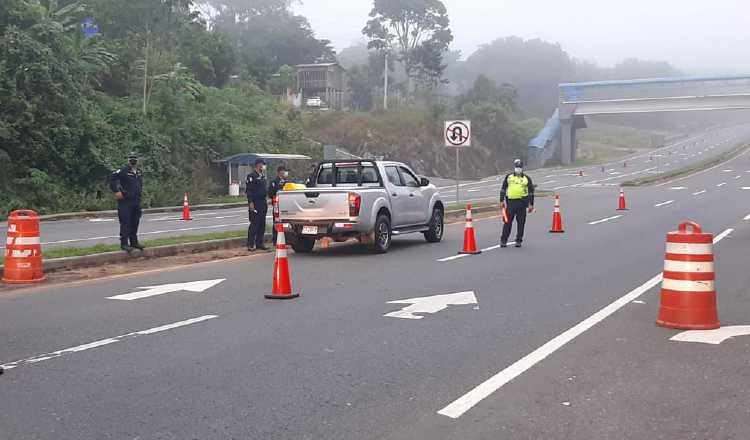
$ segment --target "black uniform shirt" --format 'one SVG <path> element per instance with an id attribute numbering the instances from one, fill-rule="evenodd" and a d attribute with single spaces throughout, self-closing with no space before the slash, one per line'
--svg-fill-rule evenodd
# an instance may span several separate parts
<path id="1" fill-rule="evenodd" d="M 110 189 L 114 192 L 122 192 L 127 200 L 140 200 L 142 195 L 143 181 L 143 172 L 139 169 L 134 170 L 129 166 L 125 166 L 120 169 L 113 172 L 110 178 Z"/>
<path id="2" fill-rule="evenodd" d="M 271 199 L 276 196 L 278 192 L 283 190 L 283 188 L 287 182 L 285 178 L 277 177 L 273 180 L 272 180 L 268 190 L 268 194 Z"/>
<path id="3" fill-rule="evenodd" d="M 248 175 L 246 181 L 246 193 L 249 202 L 265 202 L 268 194 L 268 189 L 265 176 L 260 174 L 256 171 L 254 171 Z"/>

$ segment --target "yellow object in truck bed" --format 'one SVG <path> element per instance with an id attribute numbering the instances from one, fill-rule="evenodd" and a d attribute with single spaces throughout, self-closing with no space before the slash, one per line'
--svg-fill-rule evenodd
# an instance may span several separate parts
<path id="1" fill-rule="evenodd" d="M 289 182 L 284 185 L 283 190 L 287 191 L 294 190 L 302 190 L 307 188 L 306 185 L 302 184 L 295 183 Z"/>

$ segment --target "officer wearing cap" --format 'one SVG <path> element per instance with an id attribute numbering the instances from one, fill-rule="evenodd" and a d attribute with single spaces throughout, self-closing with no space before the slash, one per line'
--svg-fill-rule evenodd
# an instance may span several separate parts
<path id="1" fill-rule="evenodd" d="M 264 238 L 266 223 L 266 217 L 268 209 L 267 201 L 268 191 L 267 179 L 265 174 L 266 170 L 266 162 L 260 158 L 255 161 L 255 170 L 246 177 L 246 193 L 248 201 L 250 225 L 248 231 L 247 246 L 249 251 L 260 250 L 267 250 L 264 244 Z"/>
<path id="2" fill-rule="evenodd" d="M 143 184 L 143 172 L 137 167 L 138 161 L 138 154 L 132 151 L 128 156 L 128 164 L 113 172 L 109 180 L 109 186 L 117 201 L 118 218 L 120 223 L 120 239 L 121 249 L 130 252 L 135 248 L 143 251 L 144 247 L 139 243 L 137 235 L 142 212 L 141 203 Z"/>
<path id="3" fill-rule="evenodd" d="M 501 209 L 507 209 L 507 223 L 503 224 L 503 229 L 501 237 L 501 247 L 507 247 L 507 242 L 511 232 L 513 220 L 515 219 L 517 223 L 516 242 L 515 247 L 520 248 L 523 241 L 527 210 L 531 214 L 534 209 L 534 186 L 530 177 L 524 174 L 523 169 L 523 162 L 519 159 L 514 160 L 514 172 L 505 176 L 502 184 L 500 197 L 501 199 Z"/>
<path id="4" fill-rule="evenodd" d="M 278 192 L 282 191 L 284 187 L 288 181 L 289 175 L 288 171 L 284 165 L 280 165 L 277 169 L 277 176 L 271 182 L 268 191 L 268 196 L 271 200 L 272 204 L 276 202 L 274 199 Z M 275 226 L 273 229 L 273 243 L 276 244 L 277 232 Z"/>

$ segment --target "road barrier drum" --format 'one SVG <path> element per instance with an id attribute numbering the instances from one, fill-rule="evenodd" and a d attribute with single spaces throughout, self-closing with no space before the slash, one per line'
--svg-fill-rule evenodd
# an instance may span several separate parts
<path id="1" fill-rule="evenodd" d="M 45 279 L 43 268 L 40 238 L 40 222 L 38 214 L 34 211 L 28 210 L 18 210 L 11 213 L 8 219 L 8 228 L 4 269 L 2 281 L 11 284 L 25 284 L 41 282 Z"/>
<path id="2" fill-rule="evenodd" d="M 693 222 L 687 222 L 679 225 L 678 231 L 667 233 L 665 264 L 663 277 L 660 306 L 657 325 L 669 328 L 691 330 L 706 330 L 719 328 L 715 283 L 713 247 L 713 234 L 704 233 L 699 225 Z"/>

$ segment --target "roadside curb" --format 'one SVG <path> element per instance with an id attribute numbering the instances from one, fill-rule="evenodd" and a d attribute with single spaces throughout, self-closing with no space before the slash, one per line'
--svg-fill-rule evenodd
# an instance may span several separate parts
<path id="1" fill-rule="evenodd" d="M 126 262 L 131 260 L 167 257 L 184 254 L 200 253 L 221 250 L 241 248 L 246 246 L 246 237 L 215 240 L 209 240 L 200 242 L 171 245 L 148 248 L 141 252 L 135 251 L 132 255 L 122 251 L 108 252 L 84 256 L 68 257 L 43 260 L 44 272 L 52 272 L 93 267 Z M 460 209 L 445 212 L 445 223 L 451 223 L 463 221 L 465 216 L 465 209 Z M 499 213 L 499 205 L 472 208 L 473 214 L 486 214 Z M 265 237 L 266 242 L 271 242 L 272 236 L 269 232 Z M 1 274 L 4 266 L 0 266 Z"/>

